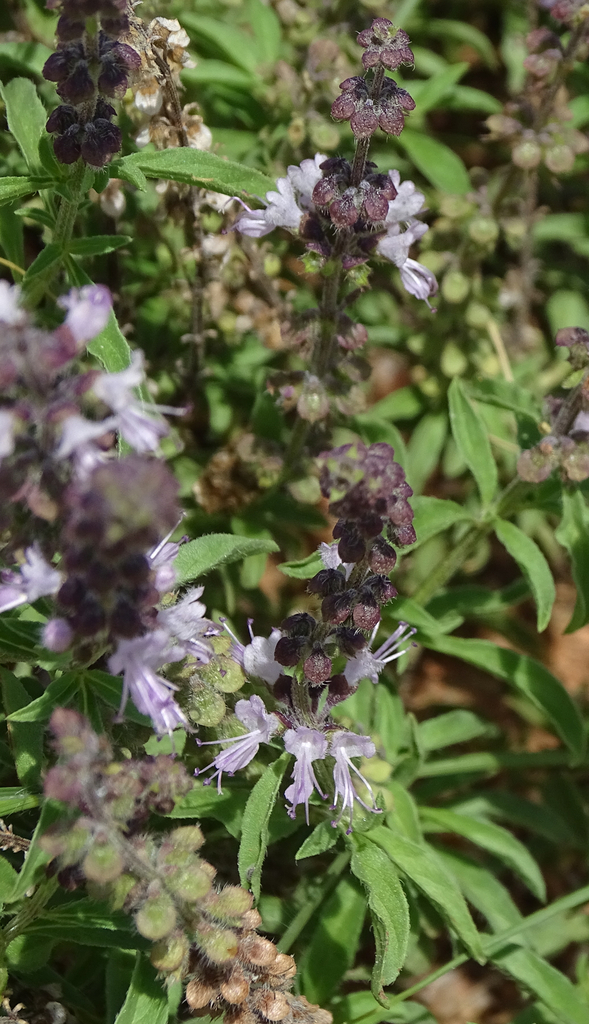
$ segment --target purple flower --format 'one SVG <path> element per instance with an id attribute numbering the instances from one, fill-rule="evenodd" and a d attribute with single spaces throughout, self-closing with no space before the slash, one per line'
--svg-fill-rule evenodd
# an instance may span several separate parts
<path id="1" fill-rule="evenodd" d="M 253 237 L 261 237 L 277 227 L 283 227 L 293 231 L 297 231 L 304 213 L 315 208 L 312 198 L 313 189 L 322 176 L 320 165 L 326 158 L 323 154 L 316 154 L 314 158 L 303 160 L 299 166 L 293 165 L 288 167 L 287 176 L 277 180 L 277 191 L 266 192 L 266 209 L 251 211 L 247 207 L 234 226 L 241 233 Z"/>
<path id="2" fill-rule="evenodd" d="M 122 437 L 137 452 L 155 451 L 159 446 L 160 439 L 168 433 L 169 428 L 165 421 L 154 419 L 148 412 L 175 414 L 182 414 L 183 410 L 171 408 L 166 406 L 150 405 L 145 408 L 143 403 L 137 399 L 134 390 L 142 385 L 145 379 L 143 354 L 139 349 L 132 353 L 131 364 L 121 372 L 100 374 L 94 382 L 92 389 L 95 395 L 111 408 L 116 417 L 116 425 Z"/>
<path id="3" fill-rule="evenodd" d="M 54 454 L 57 460 L 73 457 L 76 476 L 81 479 L 87 477 L 99 464 L 105 460 L 105 454 L 101 448 L 93 442 L 116 428 L 117 422 L 115 417 L 109 417 L 103 421 L 98 422 L 89 420 L 78 414 L 72 414 L 63 420 L 61 424 L 61 436 L 59 444 Z"/>
<path id="4" fill-rule="evenodd" d="M 374 795 L 370 785 L 353 763 L 351 758 L 361 756 L 369 758 L 375 755 L 375 746 L 369 737 L 343 731 L 332 733 L 329 754 L 335 758 L 334 775 L 335 794 L 332 808 L 334 810 L 340 797 L 342 802 L 339 816 L 331 823 L 336 828 L 348 808 L 350 827 L 346 830 L 349 835 L 352 830 L 353 808 L 354 800 L 360 803 L 365 809 L 374 813 L 380 813 L 380 809 L 376 807 Z M 374 806 L 369 806 L 359 797 L 354 788 L 350 771 L 354 771 L 369 792 Z"/>
<path id="5" fill-rule="evenodd" d="M 11 285 L 5 280 L 0 280 L 0 322 L 13 327 L 23 326 L 27 320 L 26 311 L 20 307 L 19 302 L 20 301 L 21 289 L 19 285 Z"/>
<path id="6" fill-rule="evenodd" d="M 102 285 L 88 285 L 78 289 L 72 289 L 69 293 L 58 300 L 58 304 L 68 311 L 64 323 L 71 332 L 77 344 L 82 345 L 92 340 L 104 329 L 108 322 L 112 307 L 112 299 L 108 288 Z"/>
<path id="7" fill-rule="evenodd" d="M 37 544 L 25 549 L 25 561 L 17 572 L 9 572 L 4 575 L 5 582 L 0 585 L 0 612 L 10 610 L 28 602 L 32 603 L 41 597 L 55 594 L 61 585 L 62 579 L 60 573 L 45 560 Z"/>
<path id="8" fill-rule="evenodd" d="M 156 624 L 166 629 L 171 638 L 176 641 L 186 654 L 191 654 L 204 664 L 208 663 L 212 657 L 213 651 L 206 638 L 217 634 L 218 630 L 214 623 L 204 617 L 207 608 L 197 599 L 203 594 L 204 586 L 188 590 L 185 596 L 175 604 L 159 610 Z"/>
<path id="9" fill-rule="evenodd" d="M 178 688 L 158 675 L 156 670 L 164 664 L 184 658 L 184 651 L 168 647 L 170 640 L 167 631 L 159 629 L 137 638 L 119 640 L 116 650 L 107 663 L 112 674 L 123 674 L 123 693 L 117 720 L 122 719 L 127 700 L 131 697 L 138 711 L 151 718 L 155 730 L 158 735 L 169 734 L 178 726 L 190 729 L 188 721 L 171 694 Z"/>
<path id="10" fill-rule="evenodd" d="M 309 800 L 315 788 L 324 800 L 327 796 L 321 791 L 313 769 L 313 761 L 323 759 L 327 753 L 328 742 L 325 736 L 319 731 L 304 726 L 286 732 L 284 738 L 285 749 L 296 757 L 296 760 L 292 775 L 294 782 L 285 792 L 285 798 L 292 805 L 288 809 L 289 816 L 294 819 L 296 815 L 296 807 L 300 804 L 304 804 L 306 821 L 309 825 Z"/>
<path id="11" fill-rule="evenodd" d="M 276 715 L 267 712 L 260 696 L 254 695 L 247 700 L 239 700 L 235 707 L 235 715 L 250 731 L 240 735 L 207 742 L 197 740 L 198 746 L 222 743 L 229 744 L 228 748 L 220 752 L 209 765 L 202 769 L 197 769 L 195 774 L 200 774 L 212 767 L 216 767 L 216 771 L 204 784 L 209 785 L 217 775 L 217 790 L 221 794 L 222 775 L 224 771 L 231 775 L 243 768 L 256 756 L 261 742 L 267 743 L 280 727 L 280 723 Z"/>
<path id="12" fill-rule="evenodd" d="M 407 645 L 407 641 L 415 634 L 416 629 L 409 627 L 407 623 L 402 622 L 390 637 L 373 654 L 367 647 L 348 661 L 343 673 L 350 687 L 356 687 L 362 679 L 369 678 L 375 685 L 378 681 L 378 676 L 388 664 L 405 654 L 412 644 Z M 374 641 L 378 628 L 378 624 L 373 631 L 370 643 Z"/>
<path id="13" fill-rule="evenodd" d="M 275 649 L 282 635 L 281 630 L 273 628 L 269 638 L 254 635 L 252 626 L 253 620 L 248 620 L 248 628 L 251 640 L 250 644 L 244 646 L 227 625 L 224 619 L 222 620 L 224 627 L 234 641 L 230 651 L 232 656 L 248 675 L 259 678 L 272 687 L 282 672 L 282 668 L 274 658 Z"/>
<path id="14" fill-rule="evenodd" d="M 43 629 L 41 641 L 44 647 L 54 652 L 59 653 L 66 651 L 69 647 L 73 639 L 74 633 L 67 620 L 60 618 L 49 619 Z"/>
<path id="15" fill-rule="evenodd" d="M 400 269 L 400 275 L 405 290 L 417 298 L 425 301 L 430 308 L 429 298 L 435 295 L 438 289 L 438 284 L 434 274 L 426 267 L 413 259 L 408 258 Z"/>

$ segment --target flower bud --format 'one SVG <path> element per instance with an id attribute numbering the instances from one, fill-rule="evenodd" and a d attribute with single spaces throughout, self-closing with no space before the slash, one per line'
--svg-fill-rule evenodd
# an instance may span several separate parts
<path id="1" fill-rule="evenodd" d="M 314 423 L 326 418 L 329 412 L 329 399 L 325 390 L 318 378 L 314 377 L 310 377 L 306 382 L 297 403 L 297 410 L 301 418 L 311 423 Z"/>
<path id="2" fill-rule="evenodd" d="M 201 870 L 199 864 L 193 864 L 188 867 L 182 868 L 167 875 L 167 884 L 179 898 L 188 902 L 197 902 L 209 893 L 211 888 L 211 881 L 207 874 Z"/>
<path id="3" fill-rule="evenodd" d="M 369 601 L 367 600 L 355 606 L 352 615 L 353 621 L 356 627 L 362 630 L 372 630 L 380 621 L 381 615 L 377 604 L 373 600 Z"/>
<path id="4" fill-rule="evenodd" d="M 302 651 L 306 644 L 305 638 L 301 637 L 281 637 L 276 646 L 274 653 L 274 660 L 279 664 L 285 667 L 295 667 L 300 659 Z"/>
<path id="5" fill-rule="evenodd" d="M 290 1007 L 286 997 L 283 993 L 270 991 L 258 991 L 254 997 L 254 1003 L 255 1007 L 266 1020 L 277 1022 L 284 1020 L 290 1014 Z"/>
<path id="6" fill-rule="evenodd" d="M 368 558 L 371 570 L 380 574 L 386 574 L 390 572 L 395 568 L 397 557 L 394 548 L 381 537 L 377 537 L 374 541 L 370 550 Z"/>
<path id="7" fill-rule="evenodd" d="M 332 669 L 332 664 L 330 659 L 318 645 L 306 659 L 303 665 L 305 676 L 312 684 L 317 685 L 327 681 L 330 677 Z"/>
<path id="8" fill-rule="evenodd" d="M 82 863 L 82 871 L 88 880 L 103 884 L 113 881 L 121 875 L 124 865 L 122 856 L 118 849 L 110 842 L 100 842 L 95 839 L 93 846 L 86 855 Z"/>
<path id="9" fill-rule="evenodd" d="M 142 936 L 152 941 L 165 938 L 176 928 L 177 918 L 176 910 L 170 897 L 163 892 L 158 895 L 149 897 L 135 916 L 135 921 L 137 929 Z"/>
<path id="10" fill-rule="evenodd" d="M 172 844 L 175 849 L 191 851 L 196 851 L 204 844 L 204 837 L 201 830 L 197 825 L 175 828 L 168 837 L 168 841 Z"/>
<path id="11" fill-rule="evenodd" d="M 274 977 L 279 977 L 282 979 L 289 979 L 295 976 L 296 972 L 296 964 L 293 957 L 284 953 L 278 953 L 274 962 L 268 966 L 268 973 Z"/>

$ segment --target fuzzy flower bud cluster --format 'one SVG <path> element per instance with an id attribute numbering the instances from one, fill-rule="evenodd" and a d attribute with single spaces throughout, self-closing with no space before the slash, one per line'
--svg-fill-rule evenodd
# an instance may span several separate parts
<path id="1" fill-rule="evenodd" d="M 286 751 L 295 757 L 291 784 L 285 791 L 288 812 L 293 818 L 300 804 L 309 822 L 309 801 L 315 792 L 321 799 L 331 798 L 331 809 L 339 811 L 331 823 L 337 827 L 345 816 L 350 832 L 356 804 L 373 814 L 379 811 L 371 788 L 352 759 L 373 757 L 375 748 L 371 738 L 340 729 L 330 717 L 331 709 L 355 691 L 362 678 L 376 682 L 383 669 L 406 652 L 413 631 L 403 622 L 377 650 L 371 651 L 379 626 L 382 606 L 397 595 L 388 575 L 397 562 L 395 548 L 414 542 L 413 513 L 407 499 L 412 493 L 389 445 L 377 443 L 367 448 L 360 443 L 323 453 L 320 481 L 324 495 L 331 498 L 330 511 L 340 517 L 334 531 L 337 545 L 321 544 L 322 569 L 309 581 L 308 591 L 322 601 L 316 617 L 306 612 L 293 613 L 267 638 L 254 635 L 250 628 L 250 643 L 244 646 L 234 638 L 233 654 L 246 673 L 268 685 L 276 711 L 269 711 L 259 695 L 236 703 L 235 714 L 244 731 L 209 742 L 222 744 L 223 750 L 198 772 L 212 769 L 220 792 L 223 773 L 231 775 L 249 765 L 262 744 L 273 742 L 281 735 Z M 366 799 L 355 790 L 354 777 L 363 785 Z"/>
<path id="2" fill-rule="evenodd" d="M 549 397 L 546 404 L 546 413 L 550 425 L 548 434 L 532 448 L 523 451 L 519 457 L 517 467 L 519 475 L 523 480 L 538 483 L 548 478 L 554 470 L 558 469 L 563 479 L 575 482 L 581 482 L 589 477 L 589 333 L 580 327 L 562 329 L 556 334 L 555 345 L 568 349 L 568 356 L 572 369 L 577 376 L 582 375 L 581 381 L 562 398 Z"/>
<path id="3" fill-rule="evenodd" d="M 54 150 L 59 162 L 66 164 L 74 163 L 81 157 L 90 167 L 101 168 L 121 147 L 121 131 L 111 122 L 116 110 L 108 100 L 123 97 L 127 89 L 130 74 L 140 67 L 140 58 L 135 49 L 119 40 L 129 29 L 126 0 L 48 0 L 47 7 L 61 11 L 57 29 L 58 48 L 45 63 L 42 73 L 46 79 L 57 84 L 57 93 L 64 102 L 53 111 L 47 122 L 47 130 L 55 135 Z"/>
<path id="4" fill-rule="evenodd" d="M 112 908 L 131 914 L 139 934 L 152 943 L 151 960 L 157 971 L 170 981 L 181 981 L 191 1015 L 199 1016 L 206 1010 L 236 1024 L 266 1024 L 269 1020 L 286 1024 L 330 1024 L 331 1015 L 290 992 L 297 967 L 292 957 L 279 953 L 273 943 L 256 933 L 261 920 L 249 892 L 234 885 L 216 886 L 214 867 L 199 856 L 204 839 L 198 825 L 183 826 L 154 836 L 141 833 L 150 811 L 165 816 L 193 785 L 180 763 L 166 756 L 116 762 L 106 738 L 97 736 L 85 718 L 75 711 L 56 709 L 50 722 L 59 762 L 46 773 L 45 796 L 66 805 L 69 812 L 46 831 L 39 842 L 51 859 L 47 869 L 70 891 L 85 881 L 93 897 L 109 901 Z"/>

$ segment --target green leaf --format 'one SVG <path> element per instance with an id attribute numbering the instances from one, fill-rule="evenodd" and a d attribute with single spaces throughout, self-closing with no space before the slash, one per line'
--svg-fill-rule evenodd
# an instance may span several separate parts
<path id="1" fill-rule="evenodd" d="M 167 817 L 174 818 L 211 818 L 221 821 L 232 836 L 239 839 L 241 831 L 241 824 L 246 804 L 250 795 L 250 791 L 246 789 L 230 789 L 225 785 L 222 793 L 218 793 L 215 787 L 205 786 L 200 782 L 196 781 L 192 790 L 178 802 Z"/>
<path id="2" fill-rule="evenodd" d="M 324 568 L 321 558 L 318 552 L 314 551 L 304 559 L 280 563 L 277 568 L 286 575 L 293 578 L 302 579 L 309 579 L 315 575 Z"/>
<path id="3" fill-rule="evenodd" d="M 495 736 L 498 730 L 490 723 L 484 721 L 471 711 L 464 709 L 457 709 L 439 715 L 420 723 L 418 727 L 423 747 L 427 751 L 435 750 L 452 745 L 469 741 L 482 736 Z"/>
<path id="4" fill-rule="evenodd" d="M 9 741 L 14 755 L 16 772 L 20 782 L 28 788 L 39 788 L 43 754 L 43 725 L 39 722 L 23 724 L 12 722 L 8 729 Z M 7 669 L 1 668 L 0 673 L 4 708 L 7 715 L 30 704 L 30 696 L 20 680 Z"/>
<path id="5" fill-rule="evenodd" d="M 352 849 L 351 870 L 366 889 L 369 907 L 372 919 L 376 953 L 371 986 L 373 995 L 381 1005 L 388 1005 L 383 986 L 392 984 L 398 976 L 406 958 L 410 927 L 408 904 L 399 878 L 392 868 L 388 855 L 366 837 L 353 833 L 349 840 Z M 378 832 L 387 831 L 379 827 Z"/>
<path id="6" fill-rule="evenodd" d="M 395 834 L 386 827 L 377 827 L 367 834 L 366 838 L 383 849 L 400 870 L 405 873 L 435 906 L 449 924 L 456 932 L 472 956 L 480 963 L 484 963 L 485 959 L 480 937 L 472 920 L 466 904 L 454 879 L 447 872 L 431 847 L 415 843 L 403 836 Z"/>
<path id="7" fill-rule="evenodd" d="M 460 157 L 446 145 L 431 137 L 409 129 L 405 128 L 398 141 L 406 151 L 414 164 L 434 187 L 446 193 L 463 195 L 470 191 L 472 187 L 467 171 Z"/>
<path id="8" fill-rule="evenodd" d="M 0 789 L 0 817 L 18 813 L 38 806 L 40 802 L 40 798 L 34 794 L 28 793 L 21 787 L 5 787 Z"/>
<path id="9" fill-rule="evenodd" d="M 177 585 L 181 585 L 215 569 L 255 554 L 279 551 L 277 544 L 272 540 L 261 538 L 250 538 L 228 534 L 208 534 L 182 545 L 174 562 L 177 576 Z"/>
<path id="10" fill-rule="evenodd" d="M 421 85 L 415 96 L 418 111 L 420 115 L 438 106 L 447 94 L 451 92 L 452 88 L 469 69 L 469 62 L 464 61 L 449 65 Z"/>
<path id="11" fill-rule="evenodd" d="M 125 913 L 113 911 L 91 899 L 84 897 L 63 906 L 46 910 L 27 927 L 27 934 L 42 934 L 53 938 L 96 947 L 114 947 L 131 949 L 148 948 L 148 943 L 141 938 L 131 924 L 130 918 Z"/>
<path id="12" fill-rule="evenodd" d="M 408 482 L 416 494 L 420 492 L 437 465 L 446 440 L 448 429 L 448 421 L 444 411 L 434 413 L 427 413 L 420 419 L 412 433 L 407 450 L 407 470 Z"/>
<path id="13" fill-rule="evenodd" d="M 413 551 L 421 544 L 452 526 L 457 522 L 472 521 L 472 517 L 466 509 L 449 499 L 444 499 L 428 496 L 417 495 L 410 500 L 414 511 L 414 519 L 413 523 L 418 539 L 411 549 Z"/>
<path id="14" fill-rule="evenodd" d="M 227 23 L 201 14 L 187 13 L 180 15 L 182 24 L 189 30 L 196 41 L 200 39 L 213 43 L 216 48 L 228 58 L 231 63 L 249 72 L 254 73 L 260 61 L 260 56 L 256 42 L 252 36 Z"/>
<path id="15" fill-rule="evenodd" d="M 238 855 L 238 866 L 241 885 L 251 890 L 257 903 L 260 896 L 262 866 L 267 850 L 269 835 L 269 820 L 277 798 L 282 780 L 292 755 L 285 752 L 276 761 L 269 765 L 253 788 L 246 805 L 241 825 L 241 839 Z"/>
<path id="16" fill-rule="evenodd" d="M 549 623 L 556 594 L 553 578 L 546 558 L 536 543 L 514 524 L 505 520 L 497 519 L 494 525 L 495 533 L 508 552 L 518 564 L 531 589 L 537 608 L 537 632 L 542 632 Z"/>
<path id="17" fill-rule="evenodd" d="M 498 646 L 486 640 L 470 639 L 437 635 L 421 638 L 425 646 L 442 653 L 457 657 L 511 683 L 519 690 L 539 709 L 546 715 L 560 737 L 570 750 L 575 763 L 582 759 L 585 749 L 586 739 L 584 725 L 578 708 L 561 682 L 542 665 L 529 657 Z"/>
<path id="18" fill-rule="evenodd" d="M 452 809 L 462 814 L 470 814 L 481 817 L 497 817 L 507 821 L 519 828 L 523 828 L 547 839 L 553 844 L 564 845 L 575 845 L 577 841 L 575 830 L 569 827 L 558 810 L 522 797 L 510 792 L 493 789 L 485 793 L 453 804 Z M 585 849 L 587 845 L 587 838 L 585 835 L 578 847 Z"/>
<path id="19" fill-rule="evenodd" d="M 130 235 L 94 235 L 90 237 L 72 240 L 68 245 L 68 251 L 71 255 L 85 257 L 104 255 L 132 242 L 133 240 Z"/>
<path id="20" fill-rule="evenodd" d="M 24 235 L 22 219 L 18 216 L 20 210 L 13 204 L 4 204 L 0 209 L 0 245 L 4 252 L 5 257 L 18 267 L 24 270 Z M 16 283 L 20 282 L 22 275 L 8 267 Z"/>
<path id="21" fill-rule="evenodd" d="M 336 990 L 346 970 L 352 966 L 357 951 L 366 911 L 366 901 L 362 888 L 354 878 L 343 877 L 321 908 L 313 935 L 306 949 L 300 968 L 303 989 L 309 999 L 322 1005 L 326 1003 Z"/>
<path id="22" fill-rule="evenodd" d="M 525 416 L 537 422 L 541 419 L 542 415 L 541 405 L 531 391 L 515 383 L 499 379 L 477 379 L 467 382 L 468 393 L 472 398 L 485 403 L 509 410 L 521 416 Z"/>
<path id="23" fill-rule="evenodd" d="M 131 351 L 127 341 L 120 329 L 114 312 L 111 310 L 107 325 L 103 330 L 88 346 L 88 351 L 100 361 L 108 372 L 117 372 L 127 368 L 130 362 Z"/>
<path id="24" fill-rule="evenodd" d="M 80 687 L 80 674 L 76 672 L 67 672 L 57 679 L 54 679 L 40 697 L 15 710 L 7 716 L 9 722 L 29 723 L 38 722 L 43 723 L 47 721 L 55 707 L 68 705 Z"/>
<path id="25" fill-rule="evenodd" d="M 458 377 L 451 382 L 448 394 L 451 426 L 453 435 L 459 451 L 475 479 L 483 502 L 487 505 L 496 493 L 498 483 L 497 468 L 493 457 L 486 427 L 479 413 L 474 408 L 466 395 L 463 384 Z"/>
<path id="26" fill-rule="evenodd" d="M 567 633 L 575 632 L 589 622 L 589 510 L 583 493 L 577 488 L 573 490 L 563 489 L 562 495 L 563 513 L 562 518 L 555 532 L 556 539 L 567 551 L 570 557 L 573 577 L 577 591 L 577 596 L 574 611 L 565 631 Z"/>
<path id="27" fill-rule="evenodd" d="M 544 901 L 546 897 L 545 883 L 537 863 L 523 844 L 508 831 L 500 826 L 445 809 L 422 807 L 420 811 L 426 831 L 447 832 L 460 835 L 496 856 L 519 876 L 538 899 Z"/>
<path id="28" fill-rule="evenodd" d="M 301 860 L 312 856 L 316 856 L 325 852 L 334 846 L 338 839 L 340 834 L 338 830 L 332 826 L 330 822 L 326 821 L 322 821 L 312 831 L 299 848 L 295 856 L 295 860 Z"/>
<path id="29" fill-rule="evenodd" d="M 465 21 L 459 21 L 445 18 L 443 19 L 425 19 L 423 25 L 428 34 L 438 41 L 442 36 L 460 43 L 465 43 L 477 51 L 489 68 L 496 69 L 498 65 L 498 59 L 490 39 L 479 29 Z"/>
<path id="30" fill-rule="evenodd" d="M 252 89 L 256 82 L 256 78 L 249 72 L 236 67 L 223 61 L 212 59 L 202 59 L 195 68 L 185 69 L 182 73 L 182 82 L 190 86 L 200 86 L 204 84 L 224 85 L 241 90 Z"/>
<path id="31" fill-rule="evenodd" d="M 0 618 L 0 658 L 10 661 L 32 661 L 36 663 L 39 659 L 39 624 L 25 621 L 13 616 L 5 615 Z"/>
<path id="32" fill-rule="evenodd" d="M 0 905 L 10 901 L 18 876 L 17 873 L 10 864 L 6 856 L 0 854 Z"/>
<path id="33" fill-rule="evenodd" d="M 129 163 L 125 163 L 123 158 L 114 162 L 109 165 L 109 170 L 112 178 L 117 177 L 129 182 L 141 191 L 146 191 L 148 186 L 147 178 L 138 166 Z"/>
<path id="34" fill-rule="evenodd" d="M 172 180 L 244 199 L 262 198 L 267 191 L 275 187 L 274 181 L 255 169 L 232 161 L 226 161 L 213 153 L 187 148 L 170 149 L 153 152 L 142 151 L 123 158 L 120 162 L 121 168 L 137 167 L 149 178 L 158 178 Z"/>
<path id="35" fill-rule="evenodd" d="M 258 52 L 262 62 L 272 64 L 276 62 L 280 54 L 281 32 L 281 23 L 273 8 L 258 0 L 248 0 L 247 7 L 247 20 L 253 31 L 256 38 Z"/>
<path id="36" fill-rule="evenodd" d="M 559 1024 L 586 1024 L 588 1015 L 588 1005 L 581 992 L 576 989 L 568 978 L 536 953 L 529 949 L 517 948 L 512 947 L 492 957 L 493 963 L 507 973 L 526 989 L 530 991 L 555 1014 Z"/>
<path id="37" fill-rule="evenodd" d="M 25 42 L 8 41 L 0 43 L 0 60 L 4 63 L 17 68 L 21 71 L 32 72 L 41 75 L 46 61 L 53 51 L 47 46 L 37 42 Z M 31 19 L 28 8 L 27 13 L 27 20 Z"/>
<path id="38" fill-rule="evenodd" d="M 168 1017 L 168 1002 L 164 986 L 158 979 L 155 970 L 142 954 L 138 954 L 129 990 L 123 1005 L 115 1020 L 115 1024 L 166 1024 Z"/>
<path id="39" fill-rule="evenodd" d="M 63 259 L 64 253 L 62 247 L 56 243 L 50 243 L 45 246 L 27 269 L 26 273 L 23 278 L 23 286 L 25 286 L 35 277 L 44 273 L 50 268 Z"/>
<path id="40" fill-rule="evenodd" d="M 4 85 L 0 85 L 0 94 L 4 100 L 9 130 L 15 138 L 28 166 L 29 170 L 33 173 L 42 169 L 39 158 L 39 141 L 45 130 L 47 114 L 32 81 L 27 78 L 15 78 Z"/>
<path id="41" fill-rule="evenodd" d="M 445 847 L 437 849 L 437 855 L 454 877 L 465 897 L 487 920 L 492 930 L 500 932 L 510 928 L 522 920 L 522 916 L 506 887 L 487 869 L 465 854 Z M 525 931 L 516 941 L 525 945 L 530 941 Z"/>
<path id="42" fill-rule="evenodd" d="M 11 899 L 15 902 L 23 897 L 31 887 L 41 881 L 44 875 L 44 868 L 50 857 L 41 847 L 38 839 L 47 831 L 49 827 L 63 815 L 63 806 L 51 800 L 45 800 L 42 806 L 41 813 L 28 850 L 25 856 L 23 866 L 19 874 Z"/>
<path id="43" fill-rule="evenodd" d="M 54 182 L 51 178 L 47 177 L 11 176 L 0 178 L 0 205 L 52 186 Z"/>
<path id="44" fill-rule="evenodd" d="M 473 87 L 461 85 L 456 85 L 446 97 L 441 105 L 444 109 L 455 110 L 471 110 L 480 111 L 488 115 L 502 112 L 503 106 L 497 98 L 489 93 Z"/>

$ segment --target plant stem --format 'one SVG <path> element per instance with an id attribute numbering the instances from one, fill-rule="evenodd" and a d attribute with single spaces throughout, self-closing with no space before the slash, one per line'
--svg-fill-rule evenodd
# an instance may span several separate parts
<path id="1" fill-rule="evenodd" d="M 27 305 L 32 308 L 41 300 L 61 266 L 66 253 L 67 247 L 71 239 L 79 207 L 85 193 L 92 183 L 93 173 L 80 159 L 76 164 L 72 174 L 67 183 L 72 199 L 62 198 L 59 208 L 53 232 L 52 244 L 59 246 L 61 253 L 61 259 L 53 263 L 45 270 L 35 275 L 31 281 L 24 280 L 24 287 Z"/>
<path id="2" fill-rule="evenodd" d="M 344 851 L 337 856 L 325 873 L 321 887 L 315 895 L 307 899 L 287 928 L 277 946 L 279 952 L 288 952 L 315 912 L 321 904 L 332 891 L 350 860 L 350 853 Z"/>

